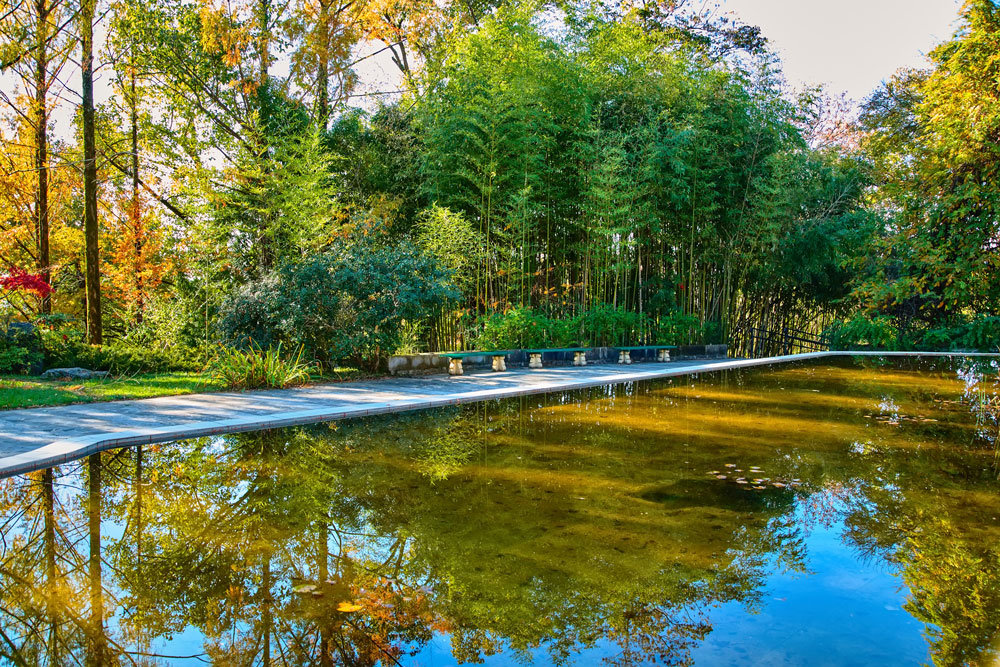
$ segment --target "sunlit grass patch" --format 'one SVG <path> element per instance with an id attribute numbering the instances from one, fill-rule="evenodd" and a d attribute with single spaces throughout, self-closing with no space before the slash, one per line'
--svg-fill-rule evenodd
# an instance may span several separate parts
<path id="1" fill-rule="evenodd" d="M 0 410 L 10 409 L 147 398 L 219 391 L 226 389 L 223 383 L 208 374 L 191 372 L 169 373 L 111 377 L 88 380 L 46 380 L 36 377 L 1 375 L 0 380 Z M 339 367 L 313 377 L 313 383 L 336 382 L 358 379 L 367 376 L 356 368 Z"/>
<path id="2" fill-rule="evenodd" d="M 168 395 L 176 395 L 218 390 L 220 385 L 207 376 L 189 372 L 113 377 L 99 379 L 58 381 L 14 376 L 0 376 L 0 409 L 7 409 L 129 399 L 137 399 Z"/>

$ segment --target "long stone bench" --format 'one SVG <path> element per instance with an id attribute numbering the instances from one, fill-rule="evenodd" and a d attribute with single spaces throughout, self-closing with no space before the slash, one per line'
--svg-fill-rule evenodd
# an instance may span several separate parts
<path id="1" fill-rule="evenodd" d="M 388 362 L 388 370 L 392 376 L 416 376 L 448 372 L 452 359 L 445 355 L 457 356 L 463 362 L 464 370 L 486 370 L 492 368 L 491 352 L 506 352 L 499 368 L 527 367 L 531 365 L 531 355 L 528 350 L 511 350 L 419 353 L 406 355 L 393 355 Z M 544 356 L 537 358 L 538 364 L 544 360 L 544 366 L 561 365 L 590 365 L 596 363 L 614 363 L 618 361 L 625 363 L 623 355 L 624 347 L 598 347 L 585 348 L 540 348 L 536 353 Z M 671 346 L 630 346 L 629 359 L 632 363 L 662 361 L 681 359 L 722 358 L 727 354 L 727 345 L 682 345 L 675 348 Z M 668 350 L 668 356 L 660 357 L 658 350 Z"/>
<path id="2" fill-rule="evenodd" d="M 676 350 L 678 346 L 668 345 L 654 345 L 652 346 L 634 346 L 616 347 L 615 349 L 619 350 L 619 355 L 618 364 L 632 364 L 631 353 L 638 351 L 646 351 L 651 350 L 656 352 L 656 362 L 670 362 L 670 350 Z"/>
<path id="3" fill-rule="evenodd" d="M 586 352 L 593 348 L 580 348 L 551 348 L 525 349 L 525 352 L 529 354 L 529 368 L 542 368 L 542 356 L 545 353 L 558 352 L 572 352 L 574 355 L 573 366 L 587 366 Z"/>
<path id="4" fill-rule="evenodd" d="M 464 374 L 463 364 L 463 360 L 472 357 L 482 357 L 487 356 L 492 357 L 492 370 L 495 372 L 501 372 L 506 370 L 506 356 L 513 351 L 508 350 L 494 350 L 490 351 L 457 352 L 447 353 L 442 353 L 438 355 L 449 360 L 449 364 L 448 371 L 449 375 L 459 376 Z"/>

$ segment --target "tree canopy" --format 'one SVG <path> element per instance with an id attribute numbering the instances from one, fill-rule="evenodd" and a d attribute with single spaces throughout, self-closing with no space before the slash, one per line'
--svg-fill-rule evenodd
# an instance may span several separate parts
<path id="1" fill-rule="evenodd" d="M 684 3 L 494 1 L 454 3 L 296 1 L 118 3 L 100 0 L 94 5 L 13 5 L 0 21 L 0 53 L 8 81 L 0 190 L 0 248 L 6 273 L 31 272 L 54 291 L 6 299 L 3 316 L 84 331 L 89 342 L 174 348 L 202 358 L 218 342 L 304 338 L 287 333 L 295 318 L 238 331 L 233 316 L 250 293 L 306 274 L 319 262 L 371 262 L 331 288 L 338 303 L 378 293 L 387 279 L 399 289 L 387 320 L 375 301 L 358 301 L 382 327 L 376 339 L 309 351 L 326 366 L 347 360 L 375 364 L 398 349 L 456 349 L 492 340 L 491 328 L 543 322 L 548 338 L 588 343 L 729 341 L 738 346 L 747 332 L 787 329 L 832 333 L 839 344 L 991 347 L 999 334 L 995 168 L 997 7 L 988 0 L 967 2 L 960 31 L 933 52 L 927 70 L 898 72 L 851 118 L 822 90 L 792 91 L 760 30 Z M 88 19 L 97 24 L 94 61 L 111 93 L 87 103 L 87 73 L 73 59 Z M 365 89 L 365 63 L 382 57 L 400 74 L 396 90 Z M 607 335 L 573 325 L 604 317 L 623 323 Z M 58 132 L 50 119 L 69 111 L 73 132 Z"/>

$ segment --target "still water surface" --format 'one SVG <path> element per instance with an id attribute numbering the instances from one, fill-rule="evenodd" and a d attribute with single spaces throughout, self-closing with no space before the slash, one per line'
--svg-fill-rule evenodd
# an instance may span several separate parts
<path id="1" fill-rule="evenodd" d="M 997 444 L 1000 387 L 993 360 L 880 360 L 871 358 L 750 370 L 494 402 L 443 410 L 107 452 L 58 469 L 0 481 L 0 656 L 11 664 L 449 665 L 484 661 L 487 665 L 556 664 L 989 664 L 996 660 L 1000 605 L 1000 515 Z"/>

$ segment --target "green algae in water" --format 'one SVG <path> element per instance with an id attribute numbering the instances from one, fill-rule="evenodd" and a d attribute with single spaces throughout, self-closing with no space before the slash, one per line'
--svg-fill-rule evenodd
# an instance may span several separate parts
<path id="1" fill-rule="evenodd" d="M 18 664 L 131 663 L 308 664 L 690 664 L 984 664 L 996 660 L 1000 605 L 1000 519 L 997 446 L 1000 401 L 995 362 L 973 359 L 861 359 L 814 365 L 792 365 L 485 403 L 458 408 L 114 451 L 43 473 L 4 480 L 0 518 L 0 643 L 5 662 Z"/>

